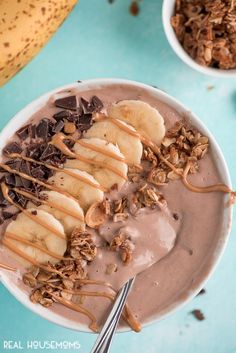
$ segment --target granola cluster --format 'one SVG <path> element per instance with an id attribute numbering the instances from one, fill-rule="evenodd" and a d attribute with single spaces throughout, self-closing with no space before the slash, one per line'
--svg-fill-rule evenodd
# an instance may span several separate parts
<path id="1" fill-rule="evenodd" d="M 64 259 L 54 265 L 50 263 L 45 267 L 49 270 L 34 267 L 28 272 L 23 275 L 23 282 L 29 287 L 33 288 L 30 298 L 33 303 L 38 303 L 46 307 L 51 306 L 55 302 L 61 298 L 68 300 L 72 300 L 72 292 L 79 289 L 81 286 L 81 280 L 88 278 L 84 266 L 95 258 L 97 250 L 91 235 L 87 232 L 82 232 L 75 228 L 69 240 L 67 252 Z"/>
<path id="2" fill-rule="evenodd" d="M 191 161 L 191 167 L 189 172 L 192 174 L 197 172 L 199 169 L 199 160 L 201 160 L 207 152 L 209 147 L 209 139 L 198 131 L 192 128 L 188 127 L 184 120 L 176 123 L 172 128 L 168 130 L 160 148 L 160 155 L 174 167 L 178 173 L 176 173 L 162 160 L 148 148 L 145 148 L 143 158 L 151 163 L 151 168 L 149 172 L 147 180 L 151 183 L 158 186 L 164 185 L 170 181 L 179 179 L 188 161 Z"/>
<path id="3" fill-rule="evenodd" d="M 171 19 L 171 23 L 174 29 L 178 39 L 188 54 L 197 62 L 202 65 L 222 69 L 231 69 L 236 68 L 236 0 L 176 0 L 175 14 Z"/>
<path id="4" fill-rule="evenodd" d="M 125 264 L 127 264 L 132 261 L 133 245 L 129 238 L 125 233 L 121 231 L 120 233 L 113 238 L 110 244 L 110 247 L 112 251 L 115 251 L 119 252 L 121 259 Z"/>

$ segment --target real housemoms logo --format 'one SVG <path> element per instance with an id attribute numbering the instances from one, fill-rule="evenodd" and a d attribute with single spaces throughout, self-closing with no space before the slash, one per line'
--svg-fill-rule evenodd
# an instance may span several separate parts
<path id="1" fill-rule="evenodd" d="M 81 348 L 79 341 L 72 341 L 74 342 L 66 341 L 56 341 L 50 340 L 52 341 L 46 340 L 47 341 L 29 340 L 25 341 L 19 340 L 20 341 L 8 340 L 2 340 L 1 345 L 4 350 L 57 350 L 67 350 L 72 349 L 77 350 Z"/>

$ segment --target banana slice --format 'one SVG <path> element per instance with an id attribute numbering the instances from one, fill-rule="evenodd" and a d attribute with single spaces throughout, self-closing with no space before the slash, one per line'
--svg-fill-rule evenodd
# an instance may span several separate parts
<path id="1" fill-rule="evenodd" d="M 127 173 L 128 169 L 127 165 L 124 161 L 124 157 L 121 153 L 118 147 L 104 140 L 96 138 L 92 138 L 88 139 L 82 139 L 77 143 L 73 147 L 75 153 L 84 157 L 90 160 L 99 162 L 99 164 L 93 164 L 84 162 L 76 159 L 72 160 L 68 159 L 65 165 L 66 167 L 75 168 L 85 171 L 91 174 L 100 184 L 106 188 L 110 188 L 112 185 L 116 184 L 120 187 L 124 184 L 127 177 Z M 108 170 L 106 167 L 107 165 L 109 168 Z M 112 170 L 114 167 L 114 171 Z"/>
<path id="2" fill-rule="evenodd" d="M 49 178 L 48 182 L 67 192 L 79 200 L 80 205 L 85 212 L 94 202 L 102 201 L 105 193 L 101 190 L 101 186 L 96 180 L 93 176 L 86 172 L 76 169 L 68 168 L 64 168 L 64 170 L 69 172 L 75 174 L 75 176 L 69 175 L 63 172 L 64 171 L 57 172 L 50 178 Z M 79 178 L 84 178 L 84 181 L 77 179 L 76 176 L 77 174 Z"/>
<path id="3" fill-rule="evenodd" d="M 124 100 L 110 106 L 108 109 L 108 115 L 111 117 L 122 120 L 130 124 L 139 132 L 144 135 L 144 137 L 151 139 L 151 141 L 159 145 L 160 145 L 165 135 L 165 131 L 164 120 L 158 111 L 158 110 L 152 107 L 148 104 L 142 101 L 136 100 Z"/>
<path id="4" fill-rule="evenodd" d="M 37 208 L 31 208 L 26 210 L 35 216 L 39 221 L 39 223 L 30 218 L 25 213 L 20 213 L 15 220 L 10 223 L 6 229 L 6 234 L 5 232 L 3 243 L 5 242 L 16 248 L 27 256 L 29 256 L 41 264 L 47 264 L 48 261 L 55 263 L 61 259 L 49 255 L 48 253 L 44 252 L 38 248 L 31 246 L 30 243 L 33 243 L 59 256 L 63 256 L 67 247 L 67 241 L 62 224 L 50 214 Z M 33 265 L 13 252 L 12 255 L 26 267 Z M 11 235 L 21 238 L 22 242 L 12 238 Z M 57 237 L 59 236 L 52 231 L 62 234 L 65 238 Z M 27 244 L 23 242 L 25 240 Z M 45 228 L 42 223 L 46 226 Z"/>
<path id="5" fill-rule="evenodd" d="M 70 235 L 75 227 L 79 227 L 81 230 L 85 230 L 84 214 L 82 208 L 77 201 L 61 193 L 53 191 L 44 191 L 39 195 L 44 197 L 51 205 L 42 204 L 37 208 L 42 209 L 53 215 L 56 219 L 60 221 L 64 228 L 66 234 Z"/>
<path id="6" fill-rule="evenodd" d="M 121 152 L 125 157 L 126 160 L 129 165 L 140 164 L 143 150 L 142 144 L 139 138 L 128 134 L 110 121 L 106 119 L 106 121 L 95 122 L 90 129 L 86 132 L 84 136 L 89 138 L 93 137 L 97 137 L 108 141 L 114 144 L 117 144 Z M 126 125 L 131 129 L 136 130 L 131 126 L 124 123 Z"/>

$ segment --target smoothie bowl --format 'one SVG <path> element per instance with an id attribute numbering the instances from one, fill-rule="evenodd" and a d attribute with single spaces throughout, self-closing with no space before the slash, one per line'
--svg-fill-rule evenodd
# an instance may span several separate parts
<path id="1" fill-rule="evenodd" d="M 62 87 L 46 94 L 33 102 L 15 116 L 1 133 L 0 145 L 1 151 L 0 169 L 1 185 L 0 267 L 1 281 L 18 300 L 36 313 L 53 322 L 78 331 L 97 332 L 106 318 L 116 294 L 124 283 L 132 277 L 136 278 L 120 323 L 120 331 L 131 329 L 139 332 L 142 326 L 161 319 L 181 306 L 198 293 L 214 269 L 225 247 L 230 229 L 234 196 L 226 164 L 220 150 L 213 137 L 198 119 L 178 102 L 158 89 L 137 82 L 115 79 L 96 79 L 76 83 Z"/>

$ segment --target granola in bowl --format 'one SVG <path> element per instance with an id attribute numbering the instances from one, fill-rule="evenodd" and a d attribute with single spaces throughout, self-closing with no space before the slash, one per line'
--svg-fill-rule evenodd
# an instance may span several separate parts
<path id="1" fill-rule="evenodd" d="M 236 4 L 234 0 L 217 0 L 213 1 L 209 0 L 176 0 L 174 13 L 171 19 L 171 24 L 179 41 L 189 56 L 199 64 L 206 67 L 210 67 L 223 70 L 236 69 Z"/>

